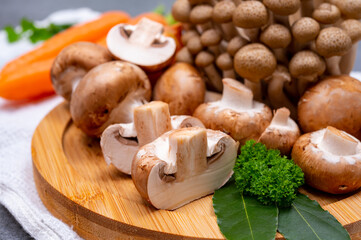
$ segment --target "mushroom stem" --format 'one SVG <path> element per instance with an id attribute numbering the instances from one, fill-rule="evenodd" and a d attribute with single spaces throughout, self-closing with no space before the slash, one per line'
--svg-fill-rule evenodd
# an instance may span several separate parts
<path id="1" fill-rule="evenodd" d="M 328 71 L 330 75 L 341 75 L 340 62 L 342 58 L 341 56 L 332 56 L 334 57 L 326 58 L 326 62 L 327 70 Z"/>
<path id="2" fill-rule="evenodd" d="M 357 150 L 358 142 L 352 137 L 346 133 L 335 128 L 331 126 L 327 127 L 324 133 L 322 140 L 319 145 L 320 149 L 331 153 L 338 156 L 352 155 L 356 154 Z"/>
<path id="3" fill-rule="evenodd" d="M 149 20 L 148 18 L 142 18 L 138 24 L 136 26 L 134 30 L 131 34 L 129 38 L 129 42 L 137 45 L 145 47 L 149 47 L 154 42 L 156 38 L 160 37 L 162 32 L 163 32 L 163 25 L 157 22 Z"/>
<path id="4" fill-rule="evenodd" d="M 345 55 L 341 58 L 339 66 L 340 68 L 341 74 L 344 74 L 349 75 L 352 70 L 356 59 L 358 46 L 358 43 L 354 43 L 350 51 Z"/>
<path id="5" fill-rule="evenodd" d="M 290 111 L 286 108 L 282 108 L 277 110 L 271 122 L 272 125 L 285 126 L 289 125 L 288 124 L 289 117 L 290 115 Z"/>
<path id="6" fill-rule="evenodd" d="M 254 98 L 254 100 L 258 101 L 262 101 L 262 90 L 261 81 L 257 82 L 252 81 L 247 79 L 244 79 L 244 83 L 247 88 L 248 88 L 252 91 Z"/>
<path id="7" fill-rule="evenodd" d="M 308 77 L 301 77 L 297 79 L 297 87 L 299 95 L 302 96 L 306 91 L 308 87 L 311 82 L 316 82 L 318 80 L 317 76 L 312 76 Z"/>
<path id="8" fill-rule="evenodd" d="M 190 131 L 178 131 L 171 133 L 169 137 L 170 151 L 169 156 L 171 162 L 176 164 L 176 181 L 181 182 L 187 178 L 205 171 L 207 168 L 207 134 L 206 129 L 202 128 L 195 128 Z M 167 169 L 164 171 L 167 172 Z"/>
<path id="9" fill-rule="evenodd" d="M 205 94 L 204 101 L 205 103 L 218 101 L 222 99 L 222 94 L 221 94 L 217 92 L 210 91 L 206 91 Z"/>
<path id="10" fill-rule="evenodd" d="M 312 15 L 314 8 L 314 0 L 301 0 L 301 11 L 302 17 L 312 17 Z"/>
<path id="11" fill-rule="evenodd" d="M 221 28 L 224 36 L 224 38 L 226 41 L 230 41 L 231 39 L 237 35 L 237 32 L 235 28 L 233 23 L 231 22 L 227 23 L 225 23 L 221 24 Z"/>
<path id="12" fill-rule="evenodd" d="M 210 81 L 212 86 L 218 91 L 222 91 L 223 88 L 221 80 L 222 79 L 220 75 L 213 64 L 210 64 L 204 68 L 204 70 L 207 76 Z"/>
<path id="13" fill-rule="evenodd" d="M 249 42 L 256 42 L 258 41 L 259 31 L 260 31 L 259 28 L 252 28 L 248 29 L 237 27 L 236 28 L 236 29 L 239 35 L 244 39 Z"/>
<path id="14" fill-rule="evenodd" d="M 138 141 L 140 146 L 142 146 L 150 142 L 151 142 L 159 136 L 168 131 L 172 129 L 170 116 L 168 104 L 158 101 L 154 101 L 142 106 L 140 106 L 134 109 L 134 123 L 137 134 Z"/>
<path id="15" fill-rule="evenodd" d="M 251 90 L 235 80 L 229 78 L 225 78 L 224 80 L 223 78 L 223 84 L 224 86 L 223 93 L 221 101 L 224 105 L 228 106 L 231 108 L 239 109 L 240 108 L 244 109 L 248 109 L 252 108 L 253 104 L 253 94 Z"/>

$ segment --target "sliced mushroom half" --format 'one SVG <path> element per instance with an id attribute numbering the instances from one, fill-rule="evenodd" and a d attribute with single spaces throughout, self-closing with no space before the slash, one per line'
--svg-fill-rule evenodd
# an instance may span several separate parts
<path id="1" fill-rule="evenodd" d="M 226 183 L 231 176 L 234 163 L 237 156 L 238 144 L 229 136 L 221 132 L 196 127 L 174 130 L 164 134 L 153 142 L 144 146 L 139 150 L 134 159 L 132 169 L 132 179 L 141 196 L 158 209 L 165 209 L 172 210 L 180 207 L 192 201 L 212 193 Z"/>

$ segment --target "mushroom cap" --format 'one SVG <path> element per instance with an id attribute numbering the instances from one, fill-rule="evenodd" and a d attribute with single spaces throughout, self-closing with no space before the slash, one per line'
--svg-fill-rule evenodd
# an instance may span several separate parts
<path id="1" fill-rule="evenodd" d="M 315 40 L 318 35 L 320 31 L 320 27 L 319 23 L 315 20 L 311 18 L 307 17 L 303 17 L 295 22 L 292 26 L 292 34 L 296 41 L 302 43 L 306 43 Z"/>
<path id="2" fill-rule="evenodd" d="M 194 55 L 199 53 L 203 48 L 203 44 L 202 46 L 201 40 L 199 36 L 194 36 L 190 38 L 187 43 L 187 47 L 190 53 Z"/>
<path id="3" fill-rule="evenodd" d="M 193 7 L 193 9 L 191 10 L 190 17 L 190 21 L 194 24 L 202 24 L 207 22 L 211 20 L 212 18 L 213 11 L 213 7 L 209 5 L 203 4 Z"/>
<path id="4" fill-rule="evenodd" d="M 222 186 L 228 181 L 232 174 L 232 170 L 237 156 L 238 144 L 229 136 L 219 131 L 215 131 L 208 129 L 194 127 L 169 131 L 164 134 L 153 142 L 142 147 L 138 152 L 133 160 L 132 173 L 132 179 L 140 195 L 156 208 L 172 210 L 180 207 L 194 200 L 210 194 Z"/>
<path id="5" fill-rule="evenodd" d="M 204 102 L 205 88 L 205 84 L 200 74 L 192 65 L 185 63 L 177 63 L 168 69 L 158 80 L 154 88 L 154 100 L 157 100 L 165 102 L 169 104 L 169 108 L 171 115 L 191 115 L 198 106 L 199 105 Z"/>
<path id="6" fill-rule="evenodd" d="M 302 135 L 295 144 L 292 151 L 292 158 L 297 165 L 301 168 L 304 173 L 306 183 L 315 188 L 333 194 L 344 194 L 355 190 L 361 187 L 361 153 L 351 156 L 339 156 L 320 150 L 319 145 L 325 133 L 325 128 L 319 131 Z M 361 148 L 360 143 L 358 143 L 358 150 Z"/>
<path id="7" fill-rule="evenodd" d="M 225 70 L 233 69 L 233 60 L 229 53 L 226 52 L 219 55 L 216 60 L 216 64 L 220 69 Z"/>
<path id="8" fill-rule="evenodd" d="M 188 0 L 178 0 L 173 3 L 171 11 L 172 15 L 176 21 L 187 23 L 185 22 L 189 22 L 190 18 L 191 6 Z"/>
<path id="9" fill-rule="evenodd" d="M 105 128 L 115 123 L 128 123 L 133 120 L 132 107 L 135 107 L 135 104 L 142 105 L 145 101 L 149 101 L 151 96 L 151 88 L 149 80 L 147 76 L 142 69 L 135 65 L 130 63 L 119 61 L 113 61 L 99 65 L 88 72 L 79 83 L 74 93 L 70 103 L 70 112 L 75 125 L 87 134 L 91 136 L 100 136 Z"/>
<path id="10" fill-rule="evenodd" d="M 320 23 L 325 24 L 333 24 L 337 22 L 341 17 L 341 13 L 338 7 L 332 4 L 328 3 L 323 3 L 316 9 L 315 9 L 312 15 L 312 17 Z"/>
<path id="11" fill-rule="evenodd" d="M 342 56 L 346 54 L 351 48 L 352 47 L 352 43 L 351 39 L 344 30 L 341 29 L 337 27 L 330 27 L 328 28 L 322 29 L 318 36 L 316 40 L 316 49 L 319 54 L 327 58 L 335 56 Z"/>
<path id="12" fill-rule="evenodd" d="M 340 26 L 347 34 L 350 37 L 353 44 L 357 42 L 361 39 L 361 23 L 359 20 L 353 19 L 349 19 L 343 21 Z"/>
<path id="13" fill-rule="evenodd" d="M 210 46 L 218 45 L 221 41 L 222 40 L 222 36 L 221 36 L 220 32 L 215 29 L 209 29 L 205 31 L 204 31 L 201 36 L 200 39 L 202 45 L 207 47 Z"/>
<path id="14" fill-rule="evenodd" d="M 233 14 L 234 10 L 235 12 L 236 6 L 233 1 L 221 1 L 217 3 L 216 4 L 213 9 L 213 21 L 217 23 L 227 23 L 232 21 Z"/>
<path id="15" fill-rule="evenodd" d="M 195 62 L 198 67 L 203 68 L 207 67 L 208 66 L 214 62 L 215 58 L 211 53 L 205 51 L 201 51 L 196 57 Z"/>
<path id="16" fill-rule="evenodd" d="M 119 24 L 113 27 L 108 33 L 106 40 L 108 49 L 116 59 L 123 60 L 137 65 L 149 72 L 154 72 L 159 70 L 170 64 L 172 61 L 176 51 L 176 45 L 175 41 L 172 37 L 168 37 L 162 34 L 164 27 L 159 23 L 143 17 L 140 22 L 136 25 Z"/>
<path id="17" fill-rule="evenodd" d="M 300 0 L 263 0 L 263 4 L 274 13 L 278 15 L 285 16 L 287 16 L 297 12 L 301 5 Z"/>
<path id="18" fill-rule="evenodd" d="M 301 51 L 295 54 L 292 58 L 289 65 L 289 70 L 292 76 L 293 77 L 298 79 L 311 77 L 312 78 L 316 78 L 324 73 L 326 69 L 326 64 L 324 60 L 316 53 L 308 50 L 304 50 L 306 51 Z"/>
<path id="19" fill-rule="evenodd" d="M 68 46 L 61 51 L 57 56 L 54 61 L 51 68 L 51 79 L 55 92 L 63 97 L 68 101 L 70 101 L 72 94 L 73 90 L 78 82 L 88 71 L 96 66 L 101 64 L 112 60 L 112 56 L 107 49 L 97 44 L 89 42 L 78 42 Z"/>
<path id="20" fill-rule="evenodd" d="M 242 1 L 237 7 L 233 14 L 233 22 L 235 26 L 248 29 L 251 28 L 259 28 L 267 24 L 269 15 L 267 9 L 262 2 L 256 1 Z"/>
<path id="21" fill-rule="evenodd" d="M 361 84 L 358 80 L 348 76 L 332 76 L 325 79 L 305 92 L 305 93 L 301 98 L 298 105 L 298 118 L 301 129 L 305 132 L 310 132 L 322 129 L 328 126 L 332 126 L 338 129 L 345 131 L 361 140 L 361 112 L 358 110 L 361 109 Z"/>
<path id="22" fill-rule="evenodd" d="M 183 45 L 187 45 L 188 40 L 193 37 L 195 36 L 199 36 L 198 32 L 197 31 L 192 29 L 193 30 L 189 30 L 183 33 L 181 37 L 181 41 Z"/>
<path id="23" fill-rule="evenodd" d="M 343 16 L 346 18 L 361 19 L 361 0 L 340 0 L 335 3 L 340 10 Z"/>
<path id="24" fill-rule="evenodd" d="M 192 64 L 194 63 L 192 54 L 190 52 L 187 47 L 183 47 L 181 50 L 180 49 L 176 55 L 176 59 L 175 57 L 176 62 L 183 62 L 187 63 Z"/>
<path id="25" fill-rule="evenodd" d="M 275 70 L 277 65 L 277 61 L 274 55 L 268 48 L 261 44 L 253 43 L 254 44 L 249 44 L 241 48 L 236 54 L 234 58 L 234 68 L 237 73 L 242 77 L 252 81 L 257 82 L 264 78 L 271 75 Z"/>
<path id="26" fill-rule="evenodd" d="M 279 24 L 273 24 L 269 26 L 261 33 L 260 40 L 262 42 L 272 49 L 285 48 L 291 43 L 292 39 L 291 33 L 290 32 L 288 28 L 283 25 Z"/>
<path id="27" fill-rule="evenodd" d="M 296 122 L 290 118 L 290 111 L 286 108 L 282 108 L 277 110 L 272 120 L 270 125 L 267 127 L 258 140 L 258 142 L 265 144 L 268 149 L 279 149 L 282 155 L 288 155 L 291 151 L 294 144 L 300 135 L 300 131 Z"/>

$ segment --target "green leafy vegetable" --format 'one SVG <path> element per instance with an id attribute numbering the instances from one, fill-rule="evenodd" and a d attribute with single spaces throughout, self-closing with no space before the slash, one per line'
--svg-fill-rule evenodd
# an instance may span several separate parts
<path id="1" fill-rule="evenodd" d="M 280 209 L 278 230 L 283 234 L 286 239 L 293 240 L 297 240 L 306 239 L 311 240 L 315 239 L 320 240 L 332 240 L 351 239 L 348 233 L 336 219 L 328 212 L 322 209 L 319 204 L 315 201 L 310 200 L 306 195 L 299 194 L 292 204 L 290 208 L 284 208 Z"/>
<path id="2" fill-rule="evenodd" d="M 25 18 L 23 18 L 20 23 L 20 30 L 16 31 L 14 27 L 10 26 L 5 27 L 4 29 L 6 32 L 8 37 L 8 41 L 11 43 L 15 42 L 26 36 L 32 43 L 36 43 L 40 41 L 43 41 L 48 39 L 54 35 L 68 28 L 73 25 L 69 24 L 57 25 L 52 23 L 48 26 L 43 28 L 36 27 L 34 23 L 34 22 L 31 21 Z"/>
<path id="3" fill-rule="evenodd" d="M 249 196 L 242 196 L 235 185 L 234 181 L 230 181 L 222 188 L 216 191 L 213 197 L 213 206 L 217 217 L 217 221 L 221 231 L 226 238 L 230 240 L 261 240 L 274 239 L 276 232 L 278 220 L 278 210 L 276 206 L 265 206 L 255 199 Z"/>
<path id="4" fill-rule="evenodd" d="M 158 5 L 153 11 L 153 12 L 163 16 L 167 13 L 165 13 L 166 11 L 165 6 L 162 4 Z"/>
<path id="5" fill-rule="evenodd" d="M 174 16 L 170 13 L 166 13 L 166 7 L 162 4 L 160 5 L 158 5 L 153 11 L 153 12 L 158 14 L 164 16 L 165 19 L 168 25 L 170 25 L 170 26 L 175 24 L 178 22 L 172 17 Z"/>
<path id="6" fill-rule="evenodd" d="M 241 149 L 241 154 L 239 155 L 234 168 L 234 175 L 237 187 L 241 193 L 255 197 L 264 204 L 269 205 L 276 204 L 279 206 L 285 207 L 290 206 L 292 202 L 296 197 L 297 189 L 304 184 L 304 175 L 302 171 L 293 161 L 281 156 L 279 150 L 269 150 L 262 144 L 250 139 Z"/>

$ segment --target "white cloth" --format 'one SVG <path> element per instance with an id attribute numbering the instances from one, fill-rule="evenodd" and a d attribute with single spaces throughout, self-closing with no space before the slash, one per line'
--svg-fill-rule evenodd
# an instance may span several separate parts
<path id="1" fill-rule="evenodd" d="M 36 190 L 33 176 L 31 152 L 31 139 L 36 127 L 47 113 L 63 100 L 58 95 L 41 100 L 25 102 L 12 102 L 0 99 L 0 203 L 6 207 L 9 211 L 28 233 L 36 239 L 43 240 L 55 239 L 74 240 L 81 239 L 70 227 L 51 215 L 41 202 Z M 72 10 L 65 10 L 54 13 L 44 20 L 36 23 L 39 25 L 46 24 L 50 22 L 57 23 L 78 23 L 91 20 L 99 16 L 99 13 L 85 8 Z M 22 41 L 12 44 L 7 43 L 5 32 L 0 31 L 0 69 L 8 61 L 29 50 L 35 47 L 28 40 L 24 39 Z"/>

